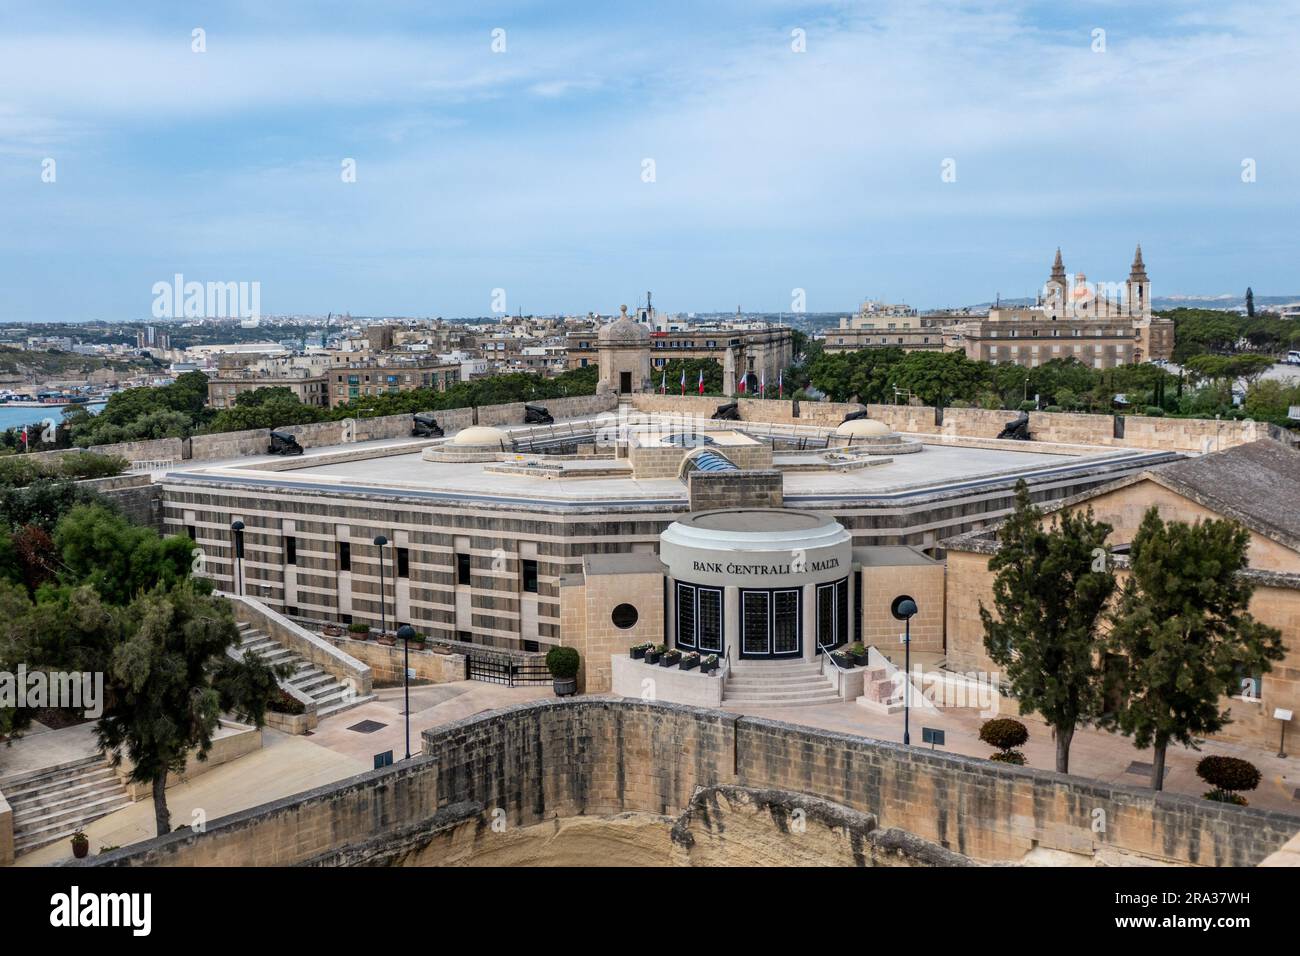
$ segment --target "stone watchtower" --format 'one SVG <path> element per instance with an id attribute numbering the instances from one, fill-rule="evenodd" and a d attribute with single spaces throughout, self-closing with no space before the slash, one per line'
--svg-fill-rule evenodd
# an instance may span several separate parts
<path id="1" fill-rule="evenodd" d="M 630 394 L 650 391 L 650 334 L 647 327 L 629 318 L 626 305 L 622 305 L 620 317 L 600 329 L 597 339 L 599 370 L 598 393 Z"/>

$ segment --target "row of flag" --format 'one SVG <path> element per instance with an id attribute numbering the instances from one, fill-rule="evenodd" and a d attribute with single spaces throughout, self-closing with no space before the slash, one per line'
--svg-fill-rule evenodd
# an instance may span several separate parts
<path id="1" fill-rule="evenodd" d="M 737 381 L 737 390 L 741 395 L 747 392 L 748 375 L 741 375 Z M 700 368 L 697 387 L 699 395 L 704 395 L 705 389 L 703 370 Z M 783 397 L 783 370 L 778 370 L 778 398 Z M 684 395 L 687 381 L 686 371 L 683 366 L 680 379 L 681 394 Z M 760 382 L 759 391 L 760 395 L 765 395 L 766 390 L 765 371 L 760 373 Z M 661 393 L 666 395 L 666 368 L 662 374 L 661 385 Z"/>

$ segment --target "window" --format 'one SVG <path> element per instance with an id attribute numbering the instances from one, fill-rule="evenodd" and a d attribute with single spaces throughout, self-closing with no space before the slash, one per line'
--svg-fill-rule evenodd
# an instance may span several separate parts
<path id="1" fill-rule="evenodd" d="M 396 550 L 396 573 L 399 578 L 409 578 L 409 549 L 405 547 L 398 547 Z"/>
<path id="2" fill-rule="evenodd" d="M 284 536 L 284 563 L 287 565 L 296 565 L 296 537 L 292 536 Z"/>
<path id="3" fill-rule="evenodd" d="M 820 647 L 833 648 L 847 642 L 849 626 L 848 613 L 848 583 L 846 578 L 835 582 L 819 585 L 816 590 L 816 609 L 817 641 Z"/>
<path id="4" fill-rule="evenodd" d="M 540 651 L 540 647 L 539 642 L 532 640 L 523 640 L 522 643 L 524 652 L 536 652 Z"/>
<path id="5" fill-rule="evenodd" d="M 462 553 L 456 553 L 456 572 L 458 585 L 469 585 L 471 582 L 471 560 L 470 555 Z"/>
<path id="6" fill-rule="evenodd" d="M 285 615 L 291 617 L 295 617 L 299 615 L 299 610 L 297 606 L 286 606 L 284 611 Z"/>
<path id="7" fill-rule="evenodd" d="M 538 593 L 538 561 L 531 559 L 523 559 L 521 563 L 522 583 L 523 591 L 529 593 Z"/>
<path id="8" fill-rule="evenodd" d="M 798 589 L 776 590 L 742 590 L 741 595 L 741 656 L 746 657 L 789 656 L 800 653 L 800 635 L 799 616 L 800 594 Z"/>
<path id="9" fill-rule="evenodd" d="M 678 646 L 697 649 L 707 653 L 721 653 L 723 649 L 722 606 L 722 589 L 703 587 L 678 582 L 678 589 L 676 642 Z"/>
<path id="10" fill-rule="evenodd" d="M 611 615 L 611 621 L 617 628 L 626 630 L 636 625 L 639 618 L 638 610 L 632 605 L 627 603 L 621 603 L 614 608 Z"/>
<path id="11" fill-rule="evenodd" d="M 185 532 L 191 541 L 197 542 L 197 530 L 195 526 L 191 525 L 186 525 Z"/>
<path id="12" fill-rule="evenodd" d="M 462 630 L 456 632 L 457 640 L 466 643 L 472 643 L 472 636 L 471 632 Z"/>
<path id="13" fill-rule="evenodd" d="M 350 543 L 346 541 L 342 541 L 338 543 L 338 571 L 343 572 L 350 571 Z"/>

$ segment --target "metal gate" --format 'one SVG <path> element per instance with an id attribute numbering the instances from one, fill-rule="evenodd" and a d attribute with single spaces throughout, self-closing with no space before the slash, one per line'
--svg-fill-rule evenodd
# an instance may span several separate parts
<path id="1" fill-rule="evenodd" d="M 510 686 L 545 685 L 553 681 L 542 656 L 523 658 L 472 650 L 467 654 L 469 679 Z"/>

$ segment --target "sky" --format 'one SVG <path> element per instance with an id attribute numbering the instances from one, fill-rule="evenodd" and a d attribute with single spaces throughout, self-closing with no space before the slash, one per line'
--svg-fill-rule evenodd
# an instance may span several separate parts
<path id="1" fill-rule="evenodd" d="M 0 3 L 0 322 L 149 319 L 158 282 L 258 282 L 262 313 L 439 316 L 613 312 L 653 291 L 656 305 L 670 311 L 781 311 L 850 311 L 866 297 L 930 308 L 1036 294 L 1060 245 L 1068 272 L 1121 283 L 1140 240 L 1154 294 L 1300 293 L 1296 220 L 1300 205 L 1300 4 L 1272 0 L 1066 3 L 912 0 L 846 3 L 718 2 L 248 2 Z"/>

